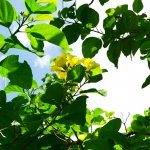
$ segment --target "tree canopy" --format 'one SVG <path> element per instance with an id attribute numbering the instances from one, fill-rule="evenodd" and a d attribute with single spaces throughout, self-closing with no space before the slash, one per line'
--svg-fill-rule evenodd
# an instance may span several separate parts
<path id="1" fill-rule="evenodd" d="M 148 66 L 150 69 L 150 21 L 146 13 L 141 13 L 143 6 L 142 0 L 133 0 L 132 10 L 128 8 L 128 4 L 121 5 L 114 8 L 110 8 L 106 10 L 106 17 L 103 21 L 103 28 L 99 30 L 98 25 L 101 17 L 99 12 L 92 8 L 93 0 L 78 7 L 76 5 L 76 0 L 63 0 L 60 2 L 68 4 L 59 10 L 59 3 L 55 0 L 24 0 L 22 3 L 26 6 L 26 11 L 18 13 L 16 9 L 9 0 L 0 0 L 0 27 L 5 27 L 9 33 L 7 37 L 0 30 L 0 52 L 6 54 L 12 48 L 28 51 L 28 56 L 32 53 L 40 57 L 44 57 L 44 42 L 46 41 L 55 45 L 62 49 L 62 54 L 51 61 L 51 66 L 50 71 L 42 80 L 41 86 L 34 78 L 31 67 L 27 61 L 20 62 L 19 55 L 12 54 L 0 61 L 0 76 L 9 80 L 9 82 L 4 89 L 0 91 L 0 149 L 5 150 L 98 150 L 150 150 L 150 109 L 144 111 L 144 115 L 135 114 L 129 127 L 126 126 L 126 121 L 115 117 L 114 112 L 104 110 L 101 108 L 96 108 L 92 111 L 86 107 L 86 102 L 89 93 L 99 94 L 101 96 L 106 96 L 106 91 L 102 89 L 98 89 L 94 87 L 85 90 L 83 87 L 91 83 L 96 84 L 102 81 L 104 73 L 108 71 L 95 62 L 92 58 L 98 54 L 100 49 L 106 48 L 109 61 L 117 68 L 120 55 L 134 57 L 138 50 L 141 54 L 141 59 L 147 60 Z M 82 50 L 83 58 L 77 57 L 71 54 L 71 50 L 70 45 L 77 42 L 78 38 L 82 40 Z M 18 39 L 18 34 L 23 31 L 27 36 L 30 42 L 30 48 Z M 10 101 L 6 100 L 9 93 L 17 93 L 16 97 Z M 148 76 L 142 86 L 143 89 L 150 84 L 150 76 Z M 102 8 L 110 0 L 99 0 L 98 3 Z M 125 132 L 121 132 L 120 130 L 122 123 L 125 128 Z M 15 31 L 10 28 L 17 23 L 17 27 Z M 97 37 L 90 34 L 93 32 L 97 33 Z M 94 131 L 94 126 L 98 127 Z"/>

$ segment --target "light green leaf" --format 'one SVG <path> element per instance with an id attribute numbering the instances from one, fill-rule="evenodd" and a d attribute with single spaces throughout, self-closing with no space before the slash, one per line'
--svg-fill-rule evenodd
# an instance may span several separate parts
<path id="1" fill-rule="evenodd" d="M 23 89 L 20 87 L 16 85 L 12 85 L 10 82 L 5 88 L 6 89 L 4 89 L 6 93 L 19 92 L 23 92 Z"/>
<path id="2" fill-rule="evenodd" d="M 37 21 L 44 21 L 48 20 L 49 21 L 54 20 L 53 16 L 50 14 L 37 14 L 35 18 L 33 18 Z"/>
<path id="3" fill-rule="evenodd" d="M 29 12 L 32 14 L 32 13 L 37 14 L 48 14 L 52 13 L 56 11 L 56 5 L 53 3 L 49 3 L 46 5 L 45 6 L 41 5 L 39 4 L 41 3 L 39 3 L 34 0 L 25 0 L 25 4 Z"/>
<path id="4" fill-rule="evenodd" d="M 33 27 L 27 28 L 26 27 L 26 32 L 31 34 L 33 36 L 40 40 L 44 40 L 56 45 L 59 46 L 64 49 L 67 50 L 69 49 L 67 40 L 64 34 L 61 30 L 56 27 L 52 25 L 46 24 L 39 24 L 35 25 Z"/>
<path id="5" fill-rule="evenodd" d="M 16 12 L 12 5 L 6 0 L 0 0 L 0 25 L 2 25 L 6 27 L 10 27 L 11 23 L 12 25 L 13 20 L 17 19 L 16 18 Z"/>
<path id="6" fill-rule="evenodd" d="M 143 5 L 142 0 L 134 0 L 133 5 L 132 4 L 133 10 L 137 13 L 138 13 L 143 9 Z"/>
<path id="7" fill-rule="evenodd" d="M 0 35 L 0 49 L 4 46 L 5 42 L 5 39 L 4 41 L 5 37 L 1 34 Z"/>

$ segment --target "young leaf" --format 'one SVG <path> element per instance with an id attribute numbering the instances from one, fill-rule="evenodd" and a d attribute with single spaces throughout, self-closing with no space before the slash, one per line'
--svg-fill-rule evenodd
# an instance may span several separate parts
<path id="1" fill-rule="evenodd" d="M 10 27 L 11 23 L 12 25 L 13 20 L 17 19 L 16 18 L 16 14 L 15 10 L 11 4 L 6 0 L 0 0 L 0 25 L 2 25 L 6 27 Z"/>
<path id="2" fill-rule="evenodd" d="M 121 52 L 121 48 L 119 42 L 115 41 L 114 41 L 110 44 L 109 49 L 107 52 L 107 55 L 109 59 L 115 66 L 116 67 L 118 68 L 118 62 Z"/>
<path id="3" fill-rule="evenodd" d="M 146 79 L 144 83 L 142 84 L 142 88 L 144 88 L 150 84 L 150 74 Z"/>
<path id="4" fill-rule="evenodd" d="M 143 9 L 143 5 L 142 0 L 134 0 L 133 5 L 132 4 L 133 10 L 137 13 L 138 13 Z"/>
<path id="5" fill-rule="evenodd" d="M 29 33 L 36 38 L 40 40 L 44 40 L 56 45 L 59 46 L 64 49 L 67 50 L 69 49 L 67 40 L 64 34 L 61 30 L 56 27 L 52 25 L 46 24 L 39 24 L 35 25 L 29 28 L 26 28 L 26 32 Z"/>
<path id="6" fill-rule="evenodd" d="M 86 39 L 85 39 L 83 43 L 82 44 L 82 53 L 85 58 L 92 58 L 97 54 L 99 50 L 102 46 L 102 41 L 98 38 L 94 37 L 90 37 Z"/>

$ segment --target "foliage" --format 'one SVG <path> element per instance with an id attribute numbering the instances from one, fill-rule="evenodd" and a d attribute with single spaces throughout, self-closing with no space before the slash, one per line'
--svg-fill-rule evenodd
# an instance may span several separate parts
<path id="1" fill-rule="evenodd" d="M 41 58 L 44 54 L 44 41 L 54 44 L 62 48 L 63 53 L 54 60 L 51 65 L 51 73 L 46 74 L 41 85 L 38 85 L 33 76 L 31 68 L 27 62 L 19 62 L 19 56 L 14 54 L 8 56 L 0 62 L 0 76 L 10 79 L 5 89 L 0 91 L 0 149 L 5 150 L 28 150 L 32 149 L 49 150 L 79 150 L 77 149 L 86 150 L 114 150 L 149 150 L 150 146 L 150 109 L 146 110 L 143 116 L 138 114 L 134 116 L 130 127 L 126 129 L 126 133 L 120 133 L 121 123 L 126 124 L 119 119 L 114 117 L 114 112 L 105 111 L 100 108 L 96 108 L 91 111 L 87 108 L 86 103 L 89 93 L 95 93 L 106 97 L 106 91 L 102 89 L 91 88 L 87 90 L 82 87 L 91 83 L 97 83 L 101 81 L 103 74 L 107 70 L 101 68 L 99 64 L 92 60 L 102 47 L 108 49 L 107 52 L 108 59 L 117 67 L 121 52 L 126 56 L 133 56 L 140 50 L 142 59 L 147 59 L 150 68 L 150 32 L 149 28 L 150 24 L 149 20 L 146 14 L 139 13 L 143 8 L 142 0 L 133 0 L 133 10 L 129 10 L 127 5 L 122 5 L 115 8 L 109 8 L 106 12 L 107 16 L 103 21 L 104 32 L 98 29 L 98 25 L 100 18 L 100 14 L 95 10 L 91 6 L 94 0 L 89 4 L 84 4 L 77 8 L 74 0 L 63 0 L 64 3 L 69 2 L 68 6 L 59 10 L 57 15 L 53 18 L 52 13 L 56 12 L 57 8 L 57 0 L 25 0 L 24 3 L 27 11 L 18 14 L 10 2 L 6 0 L 0 0 L 0 25 L 8 29 L 10 35 L 6 37 L 0 33 L 0 53 L 7 53 L 12 48 L 24 50 L 35 54 Z M 84 58 L 79 58 L 69 53 L 70 48 L 69 45 L 75 43 L 79 37 L 82 39 L 82 51 Z M 26 27 L 24 31 L 30 41 L 31 48 L 29 48 L 19 41 L 17 35 L 21 30 L 22 27 Z M 17 96 L 10 101 L 7 101 L 7 93 L 18 93 Z M 144 88 L 150 84 L 149 75 L 141 87 Z M 10 27 L 16 22 L 19 27 L 13 32 Z M 99 5 L 104 5 L 109 0 L 99 0 Z M 99 35 L 94 37 L 90 35 L 92 31 Z M 92 128 L 96 126 L 96 131 Z"/>

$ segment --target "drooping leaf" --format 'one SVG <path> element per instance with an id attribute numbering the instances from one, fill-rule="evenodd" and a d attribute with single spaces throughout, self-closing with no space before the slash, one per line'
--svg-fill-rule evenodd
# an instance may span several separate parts
<path id="1" fill-rule="evenodd" d="M 60 104 L 63 100 L 65 92 L 63 86 L 61 84 L 57 83 L 50 85 L 46 90 L 46 92 L 42 95 L 41 99 L 43 102 L 53 104 L 60 105 Z"/>
<path id="2" fill-rule="evenodd" d="M 62 115 L 65 117 L 62 117 L 59 121 L 59 122 L 63 122 L 69 124 L 71 124 L 84 125 L 86 121 L 85 119 L 86 113 L 86 102 L 87 96 L 79 96 L 81 97 L 77 97 L 77 99 L 69 105 L 64 108 L 62 112 Z"/>
<path id="3" fill-rule="evenodd" d="M 16 18 L 16 14 L 15 10 L 11 4 L 6 0 L 0 0 L 0 25 L 2 25 L 6 27 L 10 27 L 11 23 L 12 25 L 13 20 L 17 19 Z"/>
<path id="4" fill-rule="evenodd" d="M 22 62 L 19 67 L 19 69 L 18 67 L 15 71 L 11 72 L 8 74 L 8 78 L 9 78 L 12 85 L 17 85 L 23 88 L 24 89 L 30 89 L 32 84 L 32 78 L 33 78 L 31 69 L 27 62 L 25 60 L 23 64 Z"/>
<path id="5" fill-rule="evenodd" d="M 100 4 L 103 5 L 110 0 L 99 0 Z"/>
<path id="6" fill-rule="evenodd" d="M 67 80 L 70 80 L 75 82 L 79 82 L 79 84 L 82 80 L 85 74 L 85 69 L 82 65 L 78 64 L 80 65 L 77 65 L 70 70 L 68 71 L 67 76 Z"/>
<path id="7" fill-rule="evenodd" d="M 33 36 L 40 40 L 44 40 L 56 45 L 59 46 L 64 49 L 66 50 L 70 49 L 68 47 L 68 43 L 66 38 L 63 32 L 61 32 L 61 30 L 56 27 L 52 25 L 44 24 L 39 24 L 35 25 L 33 27 L 27 28 L 26 27 L 26 32 L 31 34 Z"/>
<path id="8" fill-rule="evenodd" d="M 150 74 L 146 79 L 144 83 L 142 84 L 142 88 L 144 88 L 150 84 Z"/>
<path id="9" fill-rule="evenodd" d="M 120 42 L 119 44 L 117 41 L 113 41 L 113 43 L 112 41 L 109 47 L 109 50 L 107 51 L 107 55 L 109 59 L 115 66 L 116 67 L 118 68 L 118 62 L 121 52 Z"/>
<path id="10" fill-rule="evenodd" d="M 133 10 L 137 13 L 138 13 L 143 9 L 143 5 L 142 0 L 134 0 L 133 5 L 132 4 Z"/>
<path id="11" fill-rule="evenodd" d="M 41 3 L 37 3 L 36 0 L 25 0 L 25 4 L 29 12 L 32 14 L 32 13 L 37 14 L 50 14 L 56 11 L 56 5 L 53 3 L 49 3 L 46 5 L 45 6 L 41 5 L 39 4 Z"/>
<path id="12" fill-rule="evenodd" d="M 82 53 L 85 58 L 92 58 L 97 54 L 99 50 L 102 46 L 102 41 L 98 38 L 94 37 L 90 37 L 86 39 L 85 39 L 83 43 L 82 44 Z"/>
<path id="13" fill-rule="evenodd" d="M 82 22 L 85 27 L 87 28 L 91 28 L 96 27 L 99 22 L 99 14 L 93 9 L 88 6 L 90 5 L 85 4 L 83 5 L 82 5 L 78 8 L 77 13 L 77 19 Z"/>
<path id="14" fill-rule="evenodd" d="M 80 93 L 95 93 L 99 94 L 103 96 L 106 96 L 107 94 L 108 93 L 104 90 L 98 90 L 94 88 L 91 88 L 91 89 L 80 91 Z"/>
<path id="15" fill-rule="evenodd" d="M 71 25 L 69 25 L 64 27 L 62 31 L 65 33 L 68 43 L 71 44 L 77 41 L 81 33 L 81 29 L 82 29 L 80 24 L 75 23 Z"/>

